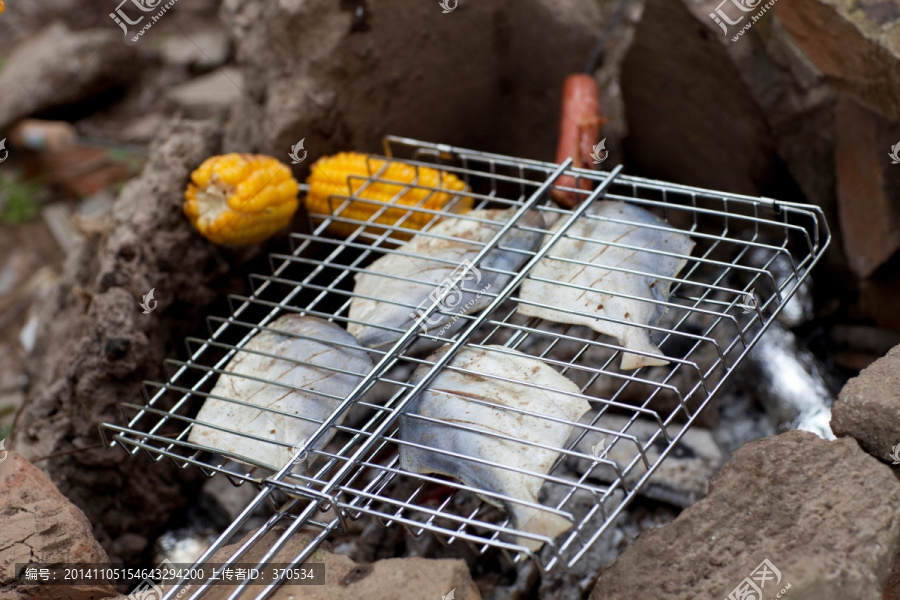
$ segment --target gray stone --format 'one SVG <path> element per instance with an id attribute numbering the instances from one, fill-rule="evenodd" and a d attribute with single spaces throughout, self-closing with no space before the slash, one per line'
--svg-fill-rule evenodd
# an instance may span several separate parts
<path id="1" fill-rule="evenodd" d="M 232 68 L 223 68 L 209 74 L 188 81 L 173 88 L 167 92 L 166 97 L 172 105 L 186 117 L 198 119 L 215 118 L 221 119 L 227 117 L 231 108 L 243 95 L 243 80 L 239 70 Z"/>
<path id="2" fill-rule="evenodd" d="M 0 131 L 4 131 L 21 118 L 49 109 L 80 101 L 117 87 L 123 86 L 135 79 L 138 73 L 135 48 L 124 45 L 113 27 L 75 32 L 69 31 L 64 25 L 55 24 L 47 27 L 34 37 L 16 48 L 4 63 L 0 78 Z"/>
<path id="3" fill-rule="evenodd" d="M 780 573 L 780 579 L 765 582 L 762 598 L 772 598 L 790 583 L 788 598 L 799 600 L 880 600 L 891 569 L 891 561 L 900 548 L 900 482 L 890 468 L 863 452 L 852 438 L 826 441 L 806 432 L 795 431 L 744 445 L 712 480 L 708 497 L 683 512 L 672 524 L 643 533 L 599 578 L 590 600 L 611 600 L 641 598 L 664 598 L 668 600 L 693 600 L 697 598 L 725 598 L 767 559 Z"/>
<path id="4" fill-rule="evenodd" d="M 29 2 L 6 2 L 6 10 L 0 20 L 0 55 L 8 56 L 8 50 L 45 27 L 49 23 L 64 22 L 70 30 L 79 30 L 100 28 L 118 31 L 118 38 L 123 39 L 121 30 L 108 15 L 115 10 L 116 2 L 111 8 L 107 0 L 46 0 L 39 3 Z"/>
<path id="5" fill-rule="evenodd" d="M 183 67 L 187 67 L 202 71 L 207 71 L 220 66 L 225 63 L 229 52 L 229 41 L 224 31 L 217 28 L 211 28 L 184 33 L 178 32 L 171 35 L 162 41 L 160 51 L 162 59 L 166 64 Z"/>
<path id="6" fill-rule="evenodd" d="M 889 463 L 900 460 L 891 457 L 896 446 L 896 456 L 900 457 L 900 345 L 861 372 L 859 376 L 848 381 L 839 394 L 839 400 L 833 405 L 831 427 L 837 436 L 853 436 L 869 454 Z"/>

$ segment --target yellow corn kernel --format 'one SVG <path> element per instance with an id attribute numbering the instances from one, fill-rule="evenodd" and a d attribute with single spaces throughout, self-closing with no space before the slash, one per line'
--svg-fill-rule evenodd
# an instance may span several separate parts
<path id="1" fill-rule="evenodd" d="M 324 216 L 337 212 L 336 217 L 362 222 L 367 221 L 387 203 L 392 204 L 372 222 L 413 231 L 419 230 L 433 219 L 434 215 L 406 207 L 412 207 L 459 213 L 471 210 L 473 202 L 471 197 L 458 195 L 467 189 L 465 183 L 452 174 L 426 167 L 416 167 L 392 161 L 382 173 L 386 161 L 360 153 L 347 152 L 321 158 L 312 165 L 308 182 L 309 190 L 304 204 L 314 222 L 321 223 Z M 348 238 L 358 227 L 357 223 L 331 222 L 326 229 L 332 234 Z M 385 227 L 367 227 L 364 234 L 379 236 L 384 234 Z M 410 239 L 414 233 L 396 231 L 391 233 L 392 238 L 404 240 Z M 370 176 L 377 174 L 377 179 L 395 182 L 366 181 Z M 355 196 L 349 200 L 331 195 Z"/>
<path id="2" fill-rule="evenodd" d="M 217 244 L 245 245 L 264 241 L 289 224 L 299 204 L 297 196 L 299 186 L 288 166 L 269 156 L 234 153 L 207 158 L 191 175 L 191 180 L 185 192 L 184 212 L 194 227 L 206 238 Z"/>

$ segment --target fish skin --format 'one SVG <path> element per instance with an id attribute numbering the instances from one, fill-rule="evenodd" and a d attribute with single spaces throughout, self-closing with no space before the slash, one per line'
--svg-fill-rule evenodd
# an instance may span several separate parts
<path id="1" fill-rule="evenodd" d="M 328 418 L 341 401 L 312 393 L 317 390 L 344 399 L 374 366 L 365 350 L 338 346 L 333 343 L 359 345 L 353 336 L 337 325 L 315 317 L 288 314 L 277 319 L 267 326 L 284 332 L 312 337 L 316 340 L 301 339 L 280 333 L 260 330 L 243 348 L 284 357 L 278 359 L 240 351 L 225 366 L 224 371 L 275 381 L 307 391 L 225 374 L 220 375 L 211 394 L 247 402 L 321 421 Z M 206 398 L 197 417 L 198 421 L 294 445 L 305 440 L 319 427 L 319 423 L 282 415 L 213 398 Z M 291 460 L 295 450 L 290 448 L 194 424 L 187 441 L 244 456 L 279 469 Z M 334 432 L 325 434 L 312 448 L 322 449 Z M 307 468 L 306 460 L 298 463 L 297 470 Z M 335 372 L 335 368 L 360 375 Z M 290 361 L 303 361 L 317 366 L 305 365 Z"/>
<path id="2" fill-rule="evenodd" d="M 496 226 L 460 218 L 445 218 L 430 229 L 429 233 L 456 238 L 448 241 L 420 234 L 397 249 L 404 254 L 387 254 L 374 261 L 366 270 L 355 275 L 354 297 L 350 303 L 349 318 L 364 323 L 348 323 L 348 329 L 365 347 L 380 348 L 394 344 L 403 333 L 377 327 L 389 327 L 407 330 L 416 323 L 411 315 L 417 306 L 424 309 L 433 302 L 428 298 L 447 277 L 454 273 L 465 260 L 471 261 L 500 228 L 514 214 L 515 209 L 488 209 L 469 212 L 464 216 L 496 221 Z M 526 254 L 496 249 L 486 255 L 479 266 L 480 280 L 471 271 L 460 286 L 471 290 L 482 290 L 489 285 L 487 294 L 496 293 L 506 285 L 512 276 L 485 270 L 493 268 L 515 273 L 530 257 Z M 491 303 L 492 296 L 458 289 L 449 293 L 443 304 L 450 313 L 458 306 L 466 315 L 476 312 Z M 513 229 L 500 241 L 501 247 L 534 252 L 543 237 L 541 233 Z M 439 331 L 454 319 L 454 315 L 435 314 L 429 319 L 428 332 Z M 522 224 L 542 230 L 544 224 L 538 211 L 530 211 L 522 218 Z M 449 338 L 468 321 L 458 318 L 441 336 Z M 399 280 L 397 276 L 419 280 L 415 282 Z M 430 256 L 451 262 L 447 263 L 430 260 Z M 370 300 L 359 295 L 370 296 L 381 300 Z"/>
<path id="3" fill-rule="evenodd" d="M 616 338 L 625 348 L 659 356 L 660 358 L 623 352 L 620 366 L 622 370 L 669 364 L 660 349 L 652 342 L 650 330 L 645 325 L 655 325 L 667 309 L 655 303 L 613 296 L 611 292 L 660 301 L 668 300 L 671 282 L 659 277 L 675 277 L 686 263 L 695 243 L 686 234 L 582 217 L 570 227 L 566 234 L 598 241 L 586 242 L 565 237 L 561 238 L 538 263 L 520 287 L 519 299 L 549 305 L 556 309 L 548 309 L 519 302 L 517 311 L 522 315 L 542 318 L 553 322 L 587 326 L 596 331 Z M 600 201 L 589 209 L 587 214 L 650 225 L 665 225 L 664 221 L 646 210 L 619 201 Z M 620 244 L 670 252 L 680 256 L 671 257 L 609 246 L 601 240 L 612 240 Z M 534 280 L 540 277 L 563 283 L 572 283 L 600 291 L 587 291 Z M 605 267 L 624 267 L 644 273 L 653 273 L 656 277 L 623 273 Z M 589 268 L 556 260 L 552 257 L 574 259 L 593 263 Z M 603 318 L 613 318 L 637 323 L 629 325 L 608 321 Z M 552 227 L 550 235 L 566 221 L 560 220 Z"/>
<path id="4" fill-rule="evenodd" d="M 479 459 L 490 460 L 508 467 L 546 475 L 560 455 L 558 451 L 497 438 L 490 434 L 501 434 L 555 448 L 563 448 L 574 426 L 510 410 L 515 409 L 576 422 L 590 410 L 590 404 L 582 398 L 565 394 L 581 394 L 579 387 L 545 363 L 516 351 L 498 346 L 462 348 L 451 362 L 451 366 L 468 369 L 485 375 L 474 375 L 445 368 L 411 404 L 400 420 L 400 440 Z M 525 474 L 500 467 L 490 466 L 401 443 L 399 453 L 401 467 L 407 471 L 423 474 L 441 474 L 455 478 L 467 485 L 536 504 L 544 479 L 539 475 Z M 553 538 L 572 527 L 570 521 L 554 513 L 529 507 L 516 502 L 481 496 L 488 503 L 505 508 L 517 529 Z M 412 418 L 411 413 L 468 426 L 476 431 L 465 430 Z M 536 551 L 543 542 L 519 536 L 517 543 Z M 497 408 L 482 405 L 452 394 L 449 390 L 495 404 Z M 419 382 L 429 366 L 423 365 L 414 373 L 411 383 Z M 433 361 L 446 351 L 447 345 L 428 359 Z M 540 390 L 526 384 L 535 384 L 551 388 Z"/>

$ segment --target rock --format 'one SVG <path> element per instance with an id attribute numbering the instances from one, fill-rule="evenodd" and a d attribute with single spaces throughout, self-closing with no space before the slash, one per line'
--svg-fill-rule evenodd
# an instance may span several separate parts
<path id="1" fill-rule="evenodd" d="M 61 276 L 33 305 L 39 328 L 36 343 L 26 365 L 32 377 L 25 404 L 17 414 L 10 439 L 18 451 L 46 471 L 62 493 L 86 513 L 100 542 L 113 560 L 134 564 L 142 558 L 131 535 L 154 538 L 175 509 L 185 504 L 201 474 L 195 469 L 181 471 L 170 461 L 153 462 L 142 452 L 133 456 L 102 445 L 97 426 L 105 421 L 124 425 L 120 402 L 143 404 L 142 380 L 166 380 L 162 359 L 176 354 L 184 336 L 195 330 L 209 304 L 229 291 L 243 291 L 242 262 L 260 249 L 226 250 L 212 245 L 193 231 L 181 209 L 183 190 L 192 169 L 218 150 L 218 138 L 214 126 L 190 121 L 173 121 L 162 129 L 143 173 L 125 186 L 106 218 L 81 233 L 91 237 L 68 256 Z M 158 305 L 153 313 L 144 316 L 138 303 L 153 287 Z"/>
<path id="2" fill-rule="evenodd" d="M 75 31 L 100 27 L 105 29 L 108 25 L 115 29 L 115 25 L 108 15 L 116 8 L 103 0 L 47 0 L 39 5 L 35 3 L 6 3 L 6 10 L 0 20 L 0 55 L 8 57 L 10 49 L 50 23 L 65 22 L 67 27 Z"/>
<path id="3" fill-rule="evenodd" d="M 851 438 L 828 442 L 806 432 L 794 431 L 744 445 L 711 481 L 709 496 L 686 510 L 670 525 L 641 534 L 598 579 L 590 600 L 611 600 L 641 598 L 665 598 L 669 600 L 740 597 L 728 595 L 768 559 L 781 576 L 764 582 L 762 598 L 772 598 L 790 583 L 787 597 L 796 600 L 880 600 L 891 569 L 891 561 L 900 549 L 900 482 L 890 468 L 864 453 Z"/>
<path id="4" fill-rule="evenodd" d="M 900 195 L 900 166 L 891 164 L 888 154 L 900 138 L 897 119 L 869 103 L 859 89 L 882 92 L 886 101 L 897 102 L 898 95 L 885 91 L 898 83 L 883 74 L 878 78 L 858 77 L 857 92 L 835 84 L 832 73 L 872 73 L 872 65 L 856 68 L 863 51 L 853 45 L 848 53 L 840 36 L 822 35 L 822 30 L 842 31 L 843 12 L 852 4 L 844 0 L 808 0 L 776 3 L 777 11 L 768 11 L 736 42 L 732 42 L 709 15 L 721 4 L 721 0 L 648 1 L 622 68 L 621 82 L 629 132 L 624 144 L 630 163 L 648 176 L 715 189 L 812 203 L 821 207 L 834 237 L 822 261 L 819 295 L 858 297 L 858 305 L 847 303 L 854 315 L 900 331 L 900 315 L 891 307 L 898 288 L 897 220 L 900 213 L 896 200 Z M 893 14 L 892 4 L 865 0 L 850 11 L 854 18 Z M 886 47 L 897 34 L 890 18 L 882 23 L 884 35 L 870 37 Z M 872 64 L 895 64 L 897 50 L 873 52 Z M 829 63 L 815 58 L 816 45 L 827 47 Z M 860 24 L 861 30 L 847 35 L 854 40 L 874 31 Z M 820 18 L 823 11 L 836 13 L 830 18 Z M 722 10 L 738 10 L 730 2 Z M 729 26 L 732 35 L 740 26 Z"/>
<path id="5" fill-rule="evenodd" d="M 173 88 L 167 93 L 166 97 L 176 110 L 180 110 L 187 117 L 200 119 L 211 118 L 221 119 L 227 117 L 232 106 L 243 97 L 242 89 L 243 85 L 241 73 L 237 69 L 231 68 L 222 68 L 213 73 L 190 80 Z"/>
<path id="6" fill-rule="evenodd" d="M 121 43 L 120 37 L 112 27 L 75 32 L 69 31 L 63 24 L 55 24 L 47 27 L 33 38 L 18 46 L 9 56 L 0 72 L 0 89 L 4 90 L 0 98 L 0 131 L 8 130 L 11 125 L 23 117 L 87 99 L 115 88 L 124 86 L 135 78 L 138 72 L 135 50 Z"/>
<path id="7" fill-rule="evenodd" d="M 637 25 L 634 40 L 622 64 L 621 85 L 628 125 L 628 136 L 625 140 L 626 153 L 642 171 L 656 178 L 739 193 L 758 195 L 765 183 L 773 178 L 776 168 L 776 150 L 765 117 L 739 71 L 714 32 L 685 6 L 686 1 L 647 0 L 642 19 Z"/>
<path id="8" fill-rule="evenodd" d="M 856 439 L 865 450 L 874 456 L 889 463 L 895 462 L 892 456 L 893 447 L 897 446 L 900 457 L 900 346 L 896 346 L 885 356 L 876 361 L 860 373 L 858 377 L 849 380 L 840 393 L 838 402 L 833 406 L 831 424 L 835 434 L 839 436 L 850 436 Z"/>
<path id="9" fill-rule="evenodd" d="M 721 4 L 721 0 L 671 1 L 649 0 L 635 35 L 635 41 L 622 64 L 622 82 L 629 132 L 625 147 L 641 168 L 653 176 L 704 187 L 754 195 L 778 193 L 796 195 L 793 180 L 810 201 L 829 209 L 834 204 L 833 151 L 834 141 L 833 94 L 822 75 L 783 30 L 773 13 L 734 44 L 709 16 Z"/>
<path id="10" fill-rule="evenodd" d="M 894 558 L 891 575 L 889 579 L 888 584 L 884 591 L 883 600 L 900 600 L 900 553 Z"/>
<path id="11" fill-rule="evenodd" d="M 837 221 L 834 163 L 834 91 L 824 76 L 784 30 L 776 14 L 770 12 L 737 42 L 730 41 L 738 27 L 732 25 L 728 38 L 710 17 L 722 0 L 649 0 L 622 66 L 621 82 L 629 133 L 624 142 L 629 164 L 650 177 L 724 191 L 809 202 L 821 206 L 830 225 Z M 846 270 L 846 261 L 837 238 L 826 253 L 824 264 L 831 269 Z"/>
<path id="12" fill-rule="evenodd" d="M 123 31 L 109 15 L 120 8 L 132 21 L 147 13 L 138 10 L 136 3 L 116 1 L 111 4 L 108 0 L 45 0 L 39 3 L 27 2 L 6 2 L 6 10 L 0 20 L 0 56 L 7 56 L 10 49 L 42 28 L 48 23 L 63 22 L 71 29 L 76 31 L 93 28 L 109 29 L 116 33 L 118 40 L 126 41 Z M 176 2 L 174 16 L 166 16 L 166 25 L 156 25 L 152 32 L 171 26 L 177 32 L 176 23 L 189 37 L 197 29 L 216 21 L 220 0 L 194 0 L 189 3 Z M 153 0 L 141 3 L 149 9 L 150 14 L 157 14 L 160 9 L 155 6 L 166 3 Z M 132 32 L 146 24 L 141 21 L 137 26 L 129 26 Z"/>
<path id="13" fill-rule="evenodd" d="M 882 356 L 888 353 L 892 348 L 900 343 L 900 333 L 873 326 L 861 325 L 837 324 L 828 329 L 828 338 L 832 348 L 837 348 L 838 352 L 850 352 L 867 358 L 867 363 L 856 371 L 861 370 Z"/>
<path id="14" fill-rule="evenodd" d="M 900 121 L 900 81 L 896 76 L 900 54 L 900 9 L 895 3 L 876 0 L 800 0 L 777 3 L 775 9 L 788 31 L 812 62 L 831 79 L 836 88 L 848 92 L 893 121 Z"/>
<path id="15" fill-rule="evenodd" d="M 224 64 L 228 57 L 229 51 L 229 42 L 223 30 L 216 28 L 209 28 L 190 32 L 186 34 L 177 33 L 166 38 L 162 41 L 160 51 L 163 62 L 169 65 L 181 67 L 186 67 L 199 71 L 209 71 Z"/>
<path id="16" fill-rule="evenodd" d="M 265 3 L 225 0 L 222 13 L 235 44 L 237 62 L 243 70 L 246 93 L 227 124 L 226 149 L 254 150 L 284 157 L 298 140 L 305 139 L 310 156 L 298 169 L 306 169 L 315 157 L 340 150 L 381 151 L 383 135 L 390 134 L 551 160 L 555 153 L 562 81 L 568 73 L 581 71 L 601 29 L 600 11 L 595 0 L 522 0 L 514 8 L 499 0 L 460 3 L 452 13 L 443 14 L 439 5 L 396 0 L 374 3 L 352 2 L 338 3 L 329 0 Z M 360 19 L 355 16 L 357 6 L 365 6 Z"/>
<path id="17" fill-rule="evenodd" d="M 858 308 L 860 316 L 874 320 L 876 325 L 900 332 L 900 311 L 896 310 L 895 305 L 896 300 L 900 295 L 900 278 L 895 275 L 900 269 L 900 255 L 898 255 L 867 279 L 859 282 L 859 304 Z"/>
<path id="18" fill-rule="evenodd" d="M 900 317 L 883 302 L 897 291 L 897 267 L 895 263 L 885 283 L 883 274 L 878 281 L 871 281 L 900 245 L 895 231 L 900 217 L 900 170 L 887 158 L 892 146 L 900 141 L 900 82 L 896 76 L 900 60 L 900 10 L 895 3 L 872 0 L 802 0 L 776 3 L 777 16 L 804 54 L 828 79 L 830 85 L 844 94 L 836 109 L 834 164 L 840 223 L 833 247 L 843 246 L 850 267 L 857 276 L 866 280 L 859 282 L 859 305 L 864 315 L 882 325 L 900 329 Z M 818 172 L 829 180 L 831 169 L 823 168 Z M 826 212 L 831 224 L 838 220 Z"/>
<path id="19" fill-rule="evenodd" d="M 126 143 L 139 144 L 148 144 L 156 137 L 158 132 L 168 119 L 168 117 L 159 113 L 149 113 L 137 116 L 133 119 L 129 120 L 118 133 L 118 139 Z"/>
<path id="20" fill-rule="evenodd" d="M 306 563 L 325 563 L 325 585 L 302 585 L 283 584 L 270 596 L 271 600 L 292 600 L 297 597 L 306 600 L 396 600 L 401 589 L 404 600 L 436 600 L 455 590 L 454 597 L 458 600 L 481 600 L 481 595 L 472 580 L 465 562 L 461 560 L 434 560 L 419 558 L 385 559 L 368 564 L 355 563 L 348 557 L 332 553 L 331 547 L 326 543 L 315 551 Z M 293 535 L 270 562 L 278 564 L 288 563 L 305 548 L 313 536 L 308 532 L 300 532 Z M 254 563 L 272 546 L 283 531 L 274 529 L 265 534 L 239 561 L 243 564 Z M 234 586 L 222 583 L 210 587 L 209 600 L 223 600 L 234 590 Z M 217 551 L 210 559 L 210 563 L 223 563 L 240 545 L 234 544 Z"/>
<path id="21" fill-rule="evenodd" d="M 610 32 L 603 50 L 601 63 L 595 75 L 598 81 L 602 116 L 609 120 L 601 127 L 601 137 L 607 140 L 606 147 L 609 151 L 609 161 L 603 165 L 607 170 L 623 162 L 622 141 L 627 135 L 627 114 L 622 95 L 621 80 L 621 71 L 624 58 L 633 42 L 636 28 L 644 9 L 645 0 L 637 0 L 625 4 L 618 22 Z M 606 5 L 609 11 L 606 21 L 607 27 L 619 5 Z"/>
<path id="22" fill-rule="evenodd" d="M 15 574 L 16 563 L 36 563 L 43 565 L 58 563 L 108 563 L 107 555 L 91 534 L 91 526 L 84 514 L 60 493 L 46 475 L 16 452 L 0 453 L 0 484 L 3 494 L 0 502 L 0 567 L 0 596 L 6 600 L 25 600 L 35 598 L 50 600 L 92 600 L 117 594 L 111 585 L 43 585 L 17 578 Z"/>
<path id="23" fill-rule="evenodd" d="M 893 166 L 889 154 L 894 144 L 900 142 L 900 123 L 890 121 L 861 105 L 850 97 L 843 96 L 837 104 L 836 119 L 835 169 L 837 177 L 837 194 L 843 246 L 850 266 L 859 278 L 867 278 L 879 267 L 889 260 L 900 247 L 900 166 Z"/>
<path id="24" fill-rule="evenodd" d="M 835 137 L 834 92 L 823 75 L 808 59 L 784 29 L 775 14 L 767 14 L 762 27 L 754 27 L 750 36 L 728 46 L 729 57 L 740 70 L 741 78 L 747 85 L 755 101 L 762 111 L 775 145 L 779 159 L 783 161 L 788 173 L 808 201 L 822 207 L 829 218 L 835 202 L 833 166 Z M 790 189 L 790 182 L 779 181 L 775 184 L 783 189 L 781 199 L 794 200 L 797 192 Z M 698 16 L 712 27 L 713 21 L 707 16 L 719 2 L 707 0 L 703 4 L 708 10 Z M 764 194 L 773 193 L 766 189 L 762 188 Z"/>

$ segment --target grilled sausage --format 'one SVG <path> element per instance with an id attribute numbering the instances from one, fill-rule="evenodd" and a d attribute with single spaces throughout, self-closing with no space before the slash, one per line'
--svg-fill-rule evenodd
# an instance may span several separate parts
<path id="1" fill-rule="evenodd" d="M 603 121 L 599 115 L 599 94 L 596 82 L 592 75 L 580 73 L 569 75 L 564 82 L 556 163 L 561 163 L 570 157 L 574 159 L 573 167 L 590 167 L 593 162 L 591 155 L 594 146 L 598 141 L 600 125 Z M 571 208 L 578 202 L 580 196 L 575 193 L 554 189 L 552 196 L 562 207 Z M 557 186 L 576 187 L 575 177 L 564 175 L 557 180 Z M 579 188 L 587 190 L 591 189 L 591 182 L 582 178 L 579 182 Z"/>

